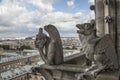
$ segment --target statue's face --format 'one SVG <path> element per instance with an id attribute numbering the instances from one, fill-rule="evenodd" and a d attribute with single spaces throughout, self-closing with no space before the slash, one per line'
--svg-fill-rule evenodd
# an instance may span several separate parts
<path id="1" fill-rule="evenodd" d="M 43 48 L 47 40 L 45 36 L 37 35 L 36 38 L 35 44 L 37 48 Z"/>
<path id="2" fill-rule="evenodd" d="M 76 26 L 79 30 L 76 32 L 83 35 L 89 35 L 93 32 L 94 26 L 93 27 L 90 23 L 87 23 L 83 24 L 77 24 Z"/>

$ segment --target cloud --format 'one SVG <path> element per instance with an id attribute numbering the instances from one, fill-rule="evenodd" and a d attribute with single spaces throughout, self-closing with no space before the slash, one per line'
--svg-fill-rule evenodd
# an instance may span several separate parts
<path id="1" fill-rule="evenodd" d="M 29 28 L 30 30 L 33 26 L 34 27 L 38 26 L 38 23 L 40 26 L 39 19 L 40 21 L 40 17 L 42 17 L 42 15 L 52 11 L 53 10 L 52 3 L 55 0 L 36 0 L 38 1 L 34 0 L 25 0 L 27 1 L 21 0 L 2 0 L 1 4 L 0 5 L 0 31 L 1 31 L 0 33 L 2 33 L 3 32 L 7 37 L 9 34 L 9 32 L 14 35 L 20 33 L 18 34 L 22 36 L 19 37 L 23 36 L 22 33 L 25 32 L 24 30 L 27 29 L 29 30 L 26 30 L 27 33 L 24 35 L 28 35 L 30 33 Z M 35 8 L 35 10 L 31 10 L 27 7 L 30 6 L 32 7 L 30 8 Z M 2 34 L 1 35 L 2 38 L 4 36 L 6 36 L 4 35 L 2 36 Z M 22 30 L 19 30 L 20 29 Z"/>
<path id="2" fill-rule="evenodd" d="M 74 0 L 68 0 L 67 2 L 67 6 L 70 7 L 74 7 L 75 3 L 74 5 Z"/>
<path id="3" fill-rule="evenodd" d="M 89 0 L 88 2 L 92 4 L 94 4 L 95 0 Z"/>
<path id="4" fill-rule="evenodd" d="M 26 3 L 32 4 L 32 5 L 37 7 L 40 11 L 52 11 L 53 9 L 52 4 L 51 6 L 51 2 L 53 2 L 53 0 L 30 0 Z"/>
<path id="5" fill-rule="evenodd" d="M 44 16 L 43 17 L 44 20 L 42 21 L 46 21 L 45 24 L 42 25 L 48 24 L 52 24 L 56 26 L 60 32 L 62 34 L 60 35 L 64 37 L 67 36 L 77 36 L 76 30 L 78 29 L 75 27 L 76 24 L 89 22 L 91 19 L 94 19 L 94 13 L 92 10 L 90 13 L 86 14 L 80 11 L 74 14 L 67 13 L 61 12 L 53 12 L 48 14 Z"/>
<path id="6" fill-rule="evenodd" d="M 2 2 L 0 4 L 0 37 L 16 37 L 33 36 L 37 34 L 39 26 L 40 27 L 42 27 L 48 24 L 52 24 L 56 26 L 60 32 L 61 36 L 76 36 L 76 30 L 75 25 L 79 23 L 83 23 L 88 21 L 93 18 L 94 18 L 94 12 L 87 13 L 87 14 L 81 11 L 79 11 L 75 13 L 67 13 L 58 11 L 54 11 L 55 8 L 54 8 L 52 4 L 57 0 L 2 0 Z"/>

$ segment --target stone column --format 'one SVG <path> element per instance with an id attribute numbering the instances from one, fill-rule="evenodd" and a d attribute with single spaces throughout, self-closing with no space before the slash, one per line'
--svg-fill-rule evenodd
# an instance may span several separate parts
<path id="1" fill-rule="evenodd" d="M 116 1 L 114 0 L 104 0 L 104 16 L 105 20 L 104 27 L 105 34 L 110 34 L 114 42 L 116 47 L 117 47 L 116 44 L 117 40 L 116 42 L 117 38 L 116 40 L 117 35 L 117 31 L 116 27 L 117 29 L 116 20 L 116 16 L 117 18 L 116 13 Z"/>
<path id="2" fill-rule="evenodd" d="M 108 4 L 109 8 L 109 16 L 110 16 L 112 20 L 113 21 L 109 22 L 108 27 L 109 25 L 109 32 L 115 44 L 115 45 L 117 49 L 117 44 L 116 46 L 117 42 L 116 39 L 117 41 L 117 31 L 116 27 L 117 29 L 116 19 L 117 15 L 116 17 L 116 0 L 109 0 Z"/>
<path id="3" fill-rule="evenodd" d="M 97 35 L 101 37 L 102 36 L 104 35 L 104 7 L 103 0 L 95 0 L 95 13 L 96 21 Z"/>
<path id="4" fill-rule="evenodd" d="M 110 5 L 104 1 L 104 18 L 108 17 L 110 13 L 109 14 L 110 9 Z M 108 34 L 109 34 L 109 21 L 108 23 L 105 19 L 104 27 L 104 31 L 106 32 L 103 33 Z"/>
<path id="5" fill-rule="evenodd" d="M 109 33 L 111 35 L 111 39 L 112 38 L 115 45 L 116 53 L 117 51 L 118 61 L 120 61 L 119 58 L 120 57 L 118 51 L 118 41 L 120 41 L 116 38 L 118 38 L 117 33 L 120 32 L 120 31 L 117 30 L 117 29 L 120 25 L 120 21 L 119 23 L 120 19 L 120 18 L 119 16 L 120 16 L 119 13 L 120 15 L 120 9 L 119 11 L 120 8 L 118 9 L 117 7 L 120 7 L 120 6 L 119 2 L 120 4 L 120 0 L 104 0 L 104 14 L 105 12 L 104 17 L 105 15 L 104 19 L 105 17 L 105 21 L 107 17 L 107 22 L 104 23 L 105 27 L 104 25 L 105 33 Z M 119 20 L 118 18 L 117 20 L 118 16 L 119 18 Z M 118 10 L 119 12 L 117 12 Z"/>
<path id="6" fill-rule="evenodd" d="M 117 47 L 119 55 L 119 63 L 120 61 L 120 0 L 116 0 L 116 9 L 117 13 L 116 11 L 116 16 L 117 20 L 116 18 L 117 22 L 116 20 L 117 24 L 117 30 L 116 28 L 117 32 Z"/>

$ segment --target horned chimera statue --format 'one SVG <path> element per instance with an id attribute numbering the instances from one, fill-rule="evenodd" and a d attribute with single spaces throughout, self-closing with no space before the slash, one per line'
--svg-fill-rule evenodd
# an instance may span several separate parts
<path id="1" fill-rule="evenodd" d="M 43 28 L 48 32 L 49 36 L 49 37 L 45 34 L 43 32 L 42 28 L 39 29 L 39 33 L 37 34 L 35 44 L 39 51 L 42 58 L 45 63 L 46 64 L 41 66 L 43 67 L 39 67 L 35 69 L 38 73 L 39 72 L 45 76 L 46 80 L 92 80 L 96 79 L 97 75 L 99 75 L 100 72 L 107 70 L 117 70 L 118 68 L 118 63 L 117 56 L 114 45 L 111 38 L 109 34 L 106 35 L 102 37 L 98 37 L 96 34 L 96 32 L 95 21 L 93 20 L 92 19 L 90 23 L 78 24 L 75 26 L 79 29 L 77 32 L 79 35 L 80 40 L 82 45 L 82 47 L 79 54 L 84 53 L 86 58 L 85 64 L 78 67 L 78 64 L 77 64 L 73 66 L 73 64 L 69 64 L 64 61 L 63 53 L 62 44 L 58 30 L 52 25 L 48 25 Z M 67 76 L 67 78 L 64 78 L 63 74 Z M 56 79 L 55 75 L 57 75 L 57 78 L 60 77 L 58 78 L 60 79 Z M 81 67 L 85 66 L 86 68 L 84 69 Z"/>
<path id="2" fill-rule="evenodd" d="M 101 71 L 104 70 L 113 70 L 118 69 L 118 63 L 117 56 L 113 42 L 109 34 L 106 35 L 102 37 L 98 37 L 96 34 L 96 32 L 95 21 L 93 20 L 92 19 L 90 23 L 78 24 L 76 26 L 79 30 L 77 31 L 79 35 L 80 40 L 82 44 L 81 52 L 82 52 L 86 55 L 87 61 L 86 60 L 86 65 L 89 65 L 87 64 L 92 65 L 86 69 L 85 68 L 85 72 L 89 72 L 95 76 Z"/>

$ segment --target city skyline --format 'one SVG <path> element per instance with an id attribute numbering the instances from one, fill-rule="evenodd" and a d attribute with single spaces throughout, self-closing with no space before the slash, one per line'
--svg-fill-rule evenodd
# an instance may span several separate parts
<path id="1" fill-rule="evenodd" d="M 42 27 L 48 24 L 52 24 L 55 25 L 58 29 L 60 33 L 61 37 L 77 37 L 77 33 L 76 32 L 77 28 L 74 26 L 79 23 L 89 22 L 89 20 L 94 18 L 94 12 L 92 11 L 90 11 L 89 6 L 92 4 L 94 4 L 94 0 L 25 0 L 27 1 L 21 0 L 0 0 L 0 20 L 1 18 L 0 27 L 0 38 L 7 37 L 11 37 L 11 38 L 15 37 L 16 38 L 36 35 L 38 31 L 38 28 Z"/>

